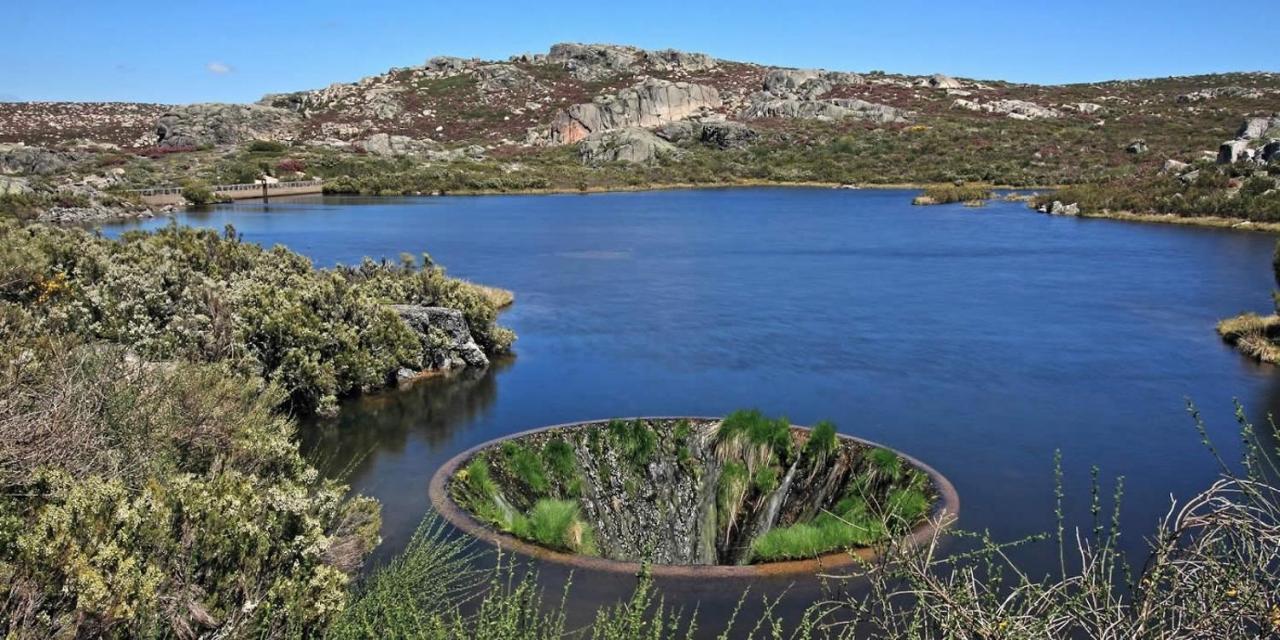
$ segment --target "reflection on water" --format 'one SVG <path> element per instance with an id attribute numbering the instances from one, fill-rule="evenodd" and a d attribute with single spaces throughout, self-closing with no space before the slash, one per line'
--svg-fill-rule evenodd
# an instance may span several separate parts
<path id="1" fill-rule="evenodd" d="M 289 246 L 323 266 L 427 251 L 455 275 L 515 290 L 518 301 L 502 320 L 519 334 L 516 359 L 481 375 L 437 380 L 352 401 L 334 421 L 305 425 L 303 439 L 317 463 L 383 503 L 384 539 L 377 561 L 399 551 L 428 508 L 427 482 L 438 466 L 456 453 L 499 436 L 543 425 L 628 415 L 717 415 L 751 405 L 805 424 L 829 418 L 844 432 L 876 440 L 924 460 L 952 479 L 961 495 L 963 526 L 1006 541 L 1053 529 L 1053 454 L 1062 451 L 1068 526 L 1091 527 L 1089 469 L 1096 464 L 1103 480 L 1125 476 L 1122 544 L 1132 557 L 1140 557 L 1144 538 L 1175 496 L 1184 499 L 1208 486 L 1218 472 L 1186 413 L 1185 399 L 1195 400 L 1224 459 L 1239 460 L 1241 450 L 1232 399 L 1239 398 L 1255 418 L 1280 409 L 1280 377 L 1223 346 L 1212 327 L 1223 316 L 1270 309 L 1272 234 L 1034 215 L 1020 203 L 993 202 L 979 210 L 957 206 L 911 207 L 907 191 L 800 189 L 731 189 L 588 195 L 409 198 L 308 198 L 234 204 L 183 216 L 180 221 L 219 229 L 231 223 L 250 241 Z M 733 608 L 739 590 L 720 584 L 666 584 L 671 595 L 713 617 Z M 574 592 L 598 602 L 628 593 L 629 581 L 578 572 Z M 1056 548 L 1022 551 L 1031 573 L 1041 575 L 1057 565 Z M 795 585 L 788 607 L 813 597 L 813 582 Z M 148 221 L 107 228 L 105 233 L 166 223 Z M 543 576 L 552 586 L 563 571 L 547 566 Z M 758 591 L 777 591 L 779 584 L 756 584 Z"/>
<path id="2" fill-rule="evenodd" d="M 338 417 L 312 419 L 300 429 L 303 453 L 325 476 L 347 479 L 357 492 L 378 495 L 383 504 L 384 542 L 374 559 L 375 564 L 392 555 L 407 542 L 407 537 L 429 508 L 425 487 L 435 468 L 450 456 L 435 453 L 466 448 L 453 445 L 467 426 L 480 418 L 493 404 L 498 392 L 497 377 L 514 363 L 514 357 L 495 358 L 488 370 L 465 369 L 449 375 L 427 378 L 406 384 L 398 390 L 367 395 L 345 403 Z M 397 471 L 389 476 L 384 471 L 389 465 Z"/>

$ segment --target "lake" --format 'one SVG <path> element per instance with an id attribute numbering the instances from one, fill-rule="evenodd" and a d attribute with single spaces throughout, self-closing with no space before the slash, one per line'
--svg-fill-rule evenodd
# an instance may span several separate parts
<path id="1" fill-rule="evenodd" d="M 1124 476 L 1126 543 L 1136 552 L 1173 495 L 1184 498 L 1209 485 L 1217 471 L 1187 416 L 1186 400 L 1197 403 L 1225 457 L 1240 453 L 1232 399 L 1259 417 L 1280 406 L 1280 380 L 1272 368 L 1253 364 L 1222 343 L 1213 331 L 1216 320 L 1244 311 L 1270 311 L 1272 234 L 1035 215 L 1021 203 L 993 202 L 983 208 L 910 206 L 910 191 L 750 188 L 579 195 L 388 198 L 311 197 L 262 203 L 244 202 L 177 216 L 180 223 L 218 228 L 231 223 L 250 241 L 285 245 L 324 266 L 426 251 L 455 276 L 515 290 L 517 302 L 501 319 L 519 334 L 514 356 L 483 372 L 349 401 L 337 419 L 303 425 L 303 445 L 318 465 L 383 503 L 384 539 L 377 562 L 398 552 L 427 511 L 427 481 L 441 463 L 466 448 L 504 434 L 549 424 L 632 415 L 717 415 L 750 406 L 806 424 L 829 418 L 844 432 L 881 442 L 926 461 L 951 479 L 961 495 L 961 526 L 1007 540 L 1053 528 L 1053 454 L 1061 450 L 1070 524 L 1089 527 L 1089 468 L 1097 464 L 1108 496 L 1115 476 Z M 712 619 L 738 599 L 736 590 L 706 583 L 666 585 L 677 598 L 699 601 Z M 626 594 L 633 582 L 577 573 L 574 590 L 593 603 Z M 1046 572 L 1058 559 L 1041 548 L 1024 552 L 1030 567 Z M 168 223 L 154 220 L 104 228 L 107 234 Z M 803 601 L 807 585 L 799 585 L 790 599 Z M 556 567 L 546 567 L 549 584 L 560 577 Z"/>

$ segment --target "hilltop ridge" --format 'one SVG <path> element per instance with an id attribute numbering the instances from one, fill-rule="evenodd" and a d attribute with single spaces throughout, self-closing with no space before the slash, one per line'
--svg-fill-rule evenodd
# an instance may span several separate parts
<path id="1" fill-rule="evenodd" d="M 1246 171 L 1269 170 L 1278 151 L 1268 146 L 1280 132 L 1269 126 L 1244 138 L 1240 130 L 1247 118 L 1270 119 L 1280 110 L 1280 74 L 1260 72 L 1050 86 L 962 78 L 779 67 L 719 59 L 706 54 L 605 44 L 561 43 L 544 53 L 516 55 L 501 61 L 440 56 L 358 80 L 315 89 L 267 95 L 253 104 L 0 103 L 0 152 L 1 194 L 52 194 L 80 184 L 79 194 L 96 203 L 98 192 L 184 183 L 252 181 L 264 174 L 274 178 L 323 177 L 337 190 L 379 193 L 637 187 L 649 184 L 763 182 L 877 183 L 979 181 L 1012 185 L 1089 184 L 1171 172 L 1183 177 L 1201 163 L 1246 164 Z M 73 205 L 55 219 L 78 217 Z"/>

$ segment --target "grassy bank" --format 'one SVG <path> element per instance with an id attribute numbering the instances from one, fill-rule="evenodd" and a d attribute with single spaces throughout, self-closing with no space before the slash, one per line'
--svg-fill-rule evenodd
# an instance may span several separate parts
<path id="1" fill-rule="evenodd" d="M 1280 364 L 1280 345 L 1275 341 L 1280 335 L 1280 315 L 1261 316 L 1250 313 L 1219 321 L 1217 328 L 1219 335 L 1228 343 L 1234 346 L 1243 353 L 1259 361 L 1271 364 Z"/>
<path id="2" fill-rule="evenodd" d="M 1144 214 L 1121 211 L 1085 211 L 1074 216 L 1082 218 L 1114 220 L 1129 222 L 1178 225 L 1211 228 L 1225 228 L 1273 233 L 1280 233 L 1280 222 L 1257 222 L 1229 217 L 1189 215 L 1170 213 L 1159 214 L 1151 213 Z"/>

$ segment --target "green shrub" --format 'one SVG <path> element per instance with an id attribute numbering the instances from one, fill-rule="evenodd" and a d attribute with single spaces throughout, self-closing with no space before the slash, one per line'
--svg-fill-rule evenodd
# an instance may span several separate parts
<path id="1" fill-rule="evenodd" d="M 515 535 L 551 548 L 586 554 L 597 554 L 594 538 L 590 528 L 578 518 L 580 509 L 577 502 L 573 500 L 540 499 L 534 505 L 530 512 L 516 523 L 512 531 Z"/>
<path id="2" fill-rule="evenodd" d="M 637 468 L 642 467 L 648 463 L 657 447 L 657 434 L 642 420 L 627 421 L 615 419 L 607 423 L 606 430 L 613 440 L 615 446 L 619 447 L 624 458 Z"/>
<path id="3" fill-rule="evenodd" d="M 215 366 L 176 363 L 166 368 L 138 365 L 120 348 L 50 346 L 47 340 L 22 346 L 35 360 L 0 372 L 0 510 L 0 573 L 8 584 L 23 586 L 0 603 L 0 617 L 13 637 L 178 637 L 194 629 L 217 629 L 228 636 L 270 637 L 319 634 L 346 600 L 346 584 L 377 540 L 378 506 L 367 498 L 345 498 L 346 488 L 320 479 L 298 455 L 291 421 L 273 412 L 281 394 Z"/>
<path id="4" fill-rule="evenodd" d="M 251 152 L 268 153 L 279 153 L 284 151 L 288 148 L 284 143 L 276 141 L 264 140 L 253 140 L 247 145 L 247 150 Z"/>
<path id="5" fill-rule="evenodd" d="M 492 499 L 497 493 L 497 487 L 491 476 L 487 458 L 482 455 L 478 455 L 465 466 L 457 479 L 462 482 L 468 492 L 477 499 L 486 500 Z"/>
<path id="6" fill-rule="evenodd" d="M 226 234 L 173 226 L 153 233 L 129 232 L 116 242 L 80 230 L 0 221 L 0 299 L 25 308 L 42 331 L 128 345 L 146 359 L 225 362 L 237 373 L 262 377 L 288 391 L 290 406 L 305 412 L 333 409 L 339 396 L 380 388 L 398 368 L 422 366 L 422 347 L 418 338 L 388 306 L 388 302 L 428 304 L 461 309 L 478 341 L 491 353 L 506 349 L 514 335 L 495 325 L 496 309 L 471 284 L 449 278 L 437 267 L 377 265 L 369 261 L 359 269 L 318 270 L 304 257 L 278 246 L 269 250 L 243 241 L 230 228 Z M 45 286 L 60 279 L 62 283 L 55 291 Z"/>
<path id="7" fill-rule="evenodd" d="M 192 204 L 197 206 L 210 204 L 216 201 L 216 197 L 212 190 L 206 184 L 198 182 L 188 182 L 182 189 L 182 197 Z"/>
<path id="8" fill-rule="evenodd" d="M 824 459 L 836 449 L 837 443 L 836 429 L 834 424 L 825 420 L 817 423 L 811 431 L 804 450 L 806 455 L 819 460 Z"/>
<path id="9" fill-rule="evenodd" d="M 563 488 L 565 495 L 574 496 L 580 495 L 582 488 L 582 481 L 578 472 L 577 461 L 572 446 L 561 437 L 555 436 L 549 440 L 543 449 L 542 454 L 552 474 L 559 486 Z"/>
<path id="10" fill-rule="evenodd" d="M 749 467 L 758 466 L 758 461 L 740 449 L 758 448 L 768 452 L 785 464 L 790 457 L 792 448 L 792 435 L 790 422 L 787 418 L 770 419 L 756 409 L 736 411 L 725 417 L 718 430 L 716 437 L 718 445 L 723 448 L 738 449 L 739 457 L 748 457 Z"/>
<path id="11" fill-rule="evenodd" d="M 536 496 L 542 496 L 548 493 L 550 486 L 541 457 L 530 448 L 522 444 L 508 440 L 501 445 L 501 453 L 505 467 Z"/>
<path id="12" fill-rule="evenodd" d="M 757 471 L 754 475 L 752 481 L 752 485 L 755 491 L 760 494 L 766 494 L 773 491 L 778 485 L 779 480 L 777 470 L 772 467 L 766 467 Z"/>
<path id="13" fill-rule="evenodd" d="M 931 502 L 927 495 L 920 488 L 910 487 L 903 487 L 891 491 L 888 497 L 886 509 L 887 520 L 894 529 L 905 530 L 910 528 L 920 521 L 928 512 Z"/>
<path id="14" fill-rule="evenodd" d="M 11 218 L 19 220 L 30 220 L 38 216 L 40 212 L 51 205 L 47 198 L 28 193 L 10 193 L 0 195 L 0 218 Z"/>
<path id="15" fill-rule="evenodd" d="M 826 553 L 854 547 L 865 547 L 884 539 L 888 532 L 882 519 L 874 516 L 863 501 L 846 497 L 835 509 L 835 513 L 823 512 L 811 521 L 773 529 L 752 542 L 752 556 L 754 561 L 769 561 L 810 558 Z"/>
<path id="16" fill-rule="evenodd" d="M 896 478 L 900 472 L 903 466 L 903 460 L 899 455 L 889 449 L 879 448 L 874 448 L 866 454 L 874 468 L 891 479 Z"/>

